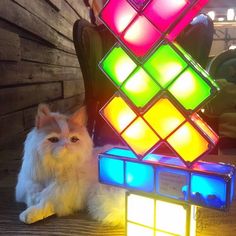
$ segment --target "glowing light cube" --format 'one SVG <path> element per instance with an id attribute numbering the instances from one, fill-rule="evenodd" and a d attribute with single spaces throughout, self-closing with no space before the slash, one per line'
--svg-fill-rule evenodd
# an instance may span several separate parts
<path id="1" fill-rule="evenodd" d="M 203 80 L 201 76 L 192 69 L 190 68 L 189 68 L 183 72 L 168 88 L 168 90 L 178 101 L 186 110 L 194 110 L 198 107 L 208 98 L 212 95 L 211 90 L 211 88 L 208 83 Z"/>
<path id="2" fill-rule="evenodd" d="M 101 158 L 99 162 L 100 181 L 107 184 L 116 185 L 124 185 L 124 161 L 116 159 L 102 158 Z"/>
<path id="3" fill-rule="evenodd" d="M 162 98 L 153 105 L 144 115 L 145 120 L 149 123 L 152 128 L 157 132 L 160 137 L 164 139 L 167 136 L 182 123 L 185 121 L 185 118 L 178 110 L 170 101 L 170 100 L 166 98 Z"/>
<path id="4" fill-rule="evenodd" d="M 161 38 L 161 33 L 143 16 L 138 16 L 132 24 L 128 27 L 124 33 L 120 38 L 122 42 L 136 57 L 141 58 L 145 56 L 155 45 Z M 145 29 L 145 33 L 144 34 L 143 29 Z"/>
<path id="5" fill-rule="evenodd" d="M 188 64 L 187 63 L 171 46 L 167 44 L 163 44 L 153 53 L 143 65 L 146 71 L 164 88 L 165 88 L 186 68 Z"/>
<path id="6" fill-rule="evenodd" d="M 160 88 L 153 80 L 143 69 L 139 67 L 135 71 L 123 84 L 121 87 L 122 92 L 132 101 L 135 106 L 139 108 L 143 108 L 160 90 Z"/>
<path id="7" fill-rule="evenodd" d="M 100 113 L 110 125 L 114 128 L 116 132 L 121 133 L 137 116 L 133 111 L 127 104 L 121 96 L 119 96 L 115 95 L 109 102 L 109 103 L 104 106 L 101 110 Z"/>
<path id="8" fill-rule="evenodd" d="M 178 20 L 186 8 L 190 5 L 188 0 L 177 0 L 179 1 L 173 0 L 167 0 L 169 1 L 163 0 L 154 0 L 150 2 L 150 3 L 145 9 L 143 13 L 161 32 L 165 32 L 169 29 L 171 25 L 175 24 L 176 20 Z"/>
<path id="9" fill-rule="evenodd" d="M 156 198 L 131 193 L 127 193 L 127 236 L 139 236 L 167 235 L 176 235 L 187 236 L 191 231 L 193 236 L 195 233 L 191 228 L 192 226 L 195 230 L 195 224 L 194 215 L 196 215 L 196 208 L 180 203 L 163 201 Z"/>
<path id="10" fill-rule="evenodd" d="M 120 86 L 137 66 L 134 62 L 127 54 L 122 48 L 120 45 L 115 45 L 105 58 L 101 61 L 100 66 L 100 67 L 113 82 L 118 86 Z"/>
<path id="11" fill-rule="evenodd" d="M 192 125 L 188 122 L 184 123 L 179 129 L 168 138 L 167 141 L 170 145 L 179 155 L 185 162 L 188 165 L 204 154 L 209 150 L 209 143 Z"/>
<path id="12" fill-rule="evenodd" d="M 141 117 L 139 117 L 120 135 L 123 139 L 131 148 L 138 156 L 142 157 L 152 149 L 160 140 L 160 139 L 152 130 Z"/>
<path id="13" fill-rule="evenodd" d="M 116 35 L 120 35 L 130 23 L 133 20 L 137 13 L 133 7 L 125 0 L 118 0 L 120 1 L 114 0 L 108 0 L 104 8 L 102 10 L 100 14 L 100 17 L 104 24 Z"/>
<path id="14" fill-rule="evenodd" d="M 196 202 L 196 204 L 199 204 L 204 205 L 209 207 L 222 208 L 220 207 L 225 208 L 226 196 L 226 187 L 227 187 L 224 180 L 223 182 L 221 177 L 216 178 L 208 175 L 204 175 L 195 173 L 191 175 L 191 188 L 190 190 L 191 194 L 190 199 L 191 197 L 192 202 Z"/>
<path id="15" fill-rule="evenodd" d="M 153 230 L 139 225 L 135 224 L 129 222 L 128 224 L 127 222 L 127 234 L 125 235 L 130 236 L 153 236 Z"/>
<path id="16" fill-rule="evenodd" d="M 127 199 L 127 220 L 133 222 L 138 223 L 142 225 L 150 227 L 154 227 L 154 219 L 155 203 L 154 199 L 148 198 L 146 197 L 133 194 L 130 194 Z"/>
<path id="17" fill-rule="evenodd" d="M 162 232 L 165 231 L 163 232 L 171 233 L 177 235 L 186 235 L 187 233 L 187 216 L 188 214 L 187 209 L 190 211 L 186 205 L 172 203 L 159 200 L 156 200 L 156 228 Z"/>
<path id="18" fill-rule="evenodd" d="M 128 188 L 140 189 L 141 190 L 147 192 L 153 192 L 154 190 L 154 170 L 152 166 L 143 164 L 143 163 L 126 162 L 126 171 L 125 169 L 126 177 L 126 184 Z"/>

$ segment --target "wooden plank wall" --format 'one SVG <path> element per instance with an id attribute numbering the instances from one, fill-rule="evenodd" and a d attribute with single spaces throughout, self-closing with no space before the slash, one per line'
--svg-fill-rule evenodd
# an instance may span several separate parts
<path id="1" fill-rule="evenodd" d="M 80 67 L 75 53 L 72 36 L 73 23 L 79 18 L 84 18 L 88 19 L 88 10 L 84 5 L 83 0 L 0 0 L 0 150 L 8 147 L 10 143 L 22 142 L 25 135 L 34 124 L 34 117 L 38 103 L 49 103 L 54 110 L 58 110 L 62 112 L 69 112 L 79 107 L 84 99 L 84 89 Z"/>

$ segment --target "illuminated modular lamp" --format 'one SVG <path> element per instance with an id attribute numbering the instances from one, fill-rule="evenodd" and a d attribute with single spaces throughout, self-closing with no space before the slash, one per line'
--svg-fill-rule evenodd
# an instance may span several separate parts
<path id="1" fill-rule="evenodd" d="M 209 0 L 168 0 L 151 0 L 147 1 L 125 0 L 109 0 L 106 4 L 100 14 L 100 18 L 103 22 L 117 38 L 120 41 L 139 59 L 143 58 L 157 44 L 166 36 L 172 42 Z M 145 34 L 143 31 L 145 28 Z"/>
<path id="2" fill-rule="evenodd" d="M 126 198 L 127 205 L 126 224 L 126 236 L 158 236 L 191 235 L 191 236 L 195 235 L 196 223 L 196 207 L 190 206 L 186 204 L 173 201 L 170 202 L 144 195 L 139 194 L 127 193 Z"/>
<path id="3" fill-rule="evenodd" d="M 150 154 L 145 157 L 141 163 L 136 156 L 131 150 L 120 148 L 113 148 L 99 155 L 99 181 L 102 183 L 128 189 L 132 191 L 151 194 L 153 196 L 171 200 L 172 199 L 181 202 L 220 210 L 224 210 L 228 209 L 233 199 L 234 194 L 235 174 L 235 170 L 234 166 L 225 164 L 213 163 L 199 161 L 194 163 L 191 169 L 186 167 L 176 156 L 167 156 L 154 154 Z"/>

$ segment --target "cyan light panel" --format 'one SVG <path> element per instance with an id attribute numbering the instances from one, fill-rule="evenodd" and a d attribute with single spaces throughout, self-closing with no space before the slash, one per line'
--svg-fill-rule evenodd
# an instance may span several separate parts
<path id="1" fill-rule="evenodd" d="M 137 159 L 137 157 L 132 151 L 128 149 L 118 148 L 111 148 L 113 149 L 108 149 L 110 150 L 106 151 L 106 154 L 114 155 L 115 156 L 125 158 L 133 159 Z"/>
<path id="2" fill-rule="evenodd" d="M 153 192 L 154 190 L 154 168 L 151 166 L 143 163 L 127 162 L 126 163 L 125 173 L 126 179 L 126 186 L 130 188 L 137 189 L 146 192 Z"/>
<path id="3" fill-rule="evenodd" d="M 112 185 L 124 185 L 124 161 L 118 159 L 114 159 L 105 157 L 101 157 L 99 161 L 99 178 L 102 183 L 104 183 Z"/>
<path id="4" fill-rule="evenodd" d="M 216 176 L 211 176 L 202 174 L 192 173 L 191 178 L 191 185 L 190 189 L 191 197 L 191 201 L 195 202 L 198 206 L 200 204 L 204 206 L 215 208 L 226 208 L 227 200 L 227 183 L 224 178 Z M 228 190 L 230 189 L 229 187 Z"/>

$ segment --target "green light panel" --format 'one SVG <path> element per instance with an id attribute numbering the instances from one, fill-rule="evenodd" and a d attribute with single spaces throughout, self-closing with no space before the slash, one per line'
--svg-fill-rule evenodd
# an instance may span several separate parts
<path id="1" fill-rule="evenodd" d="M 136 70 L 124 83 L 121 87 L 122 92 L 139 108 L 143 108 L 160 90 L 161 89 L 145 71 L 140 67 L 136 69 Z"/>
<path id="2" fill-rule="evenodd" d="M 168 90 L 179 102 L 186 110 L 193 110 L 198 106 L 211 95 L 211 87 L 191 68 L 189 68 L 183 72 L 178 78 L 177 80 L 173 82 L 168 89 Z"/>
<path id="3" fill-rule="evenodd" d="M 144 67 L 149 74 L 164 88 L 165 88 L 174 80 L 177 75 L 187 67 L 187 64 L 170 45 L 166 44 L 164 44 L 159 48 L 158 48 L 146 62 L 144 65 Z"/>
<path id="4" fill-rule="evenodd" d="M 103 70 L 114 83 L 118 86 L 120 86 L 124 81 L 131 73 L 137 66 L 133 61 L 127 54 L 120 46 L 116 45 L 109 53 L 101 63 L 100 65 Z"/>

